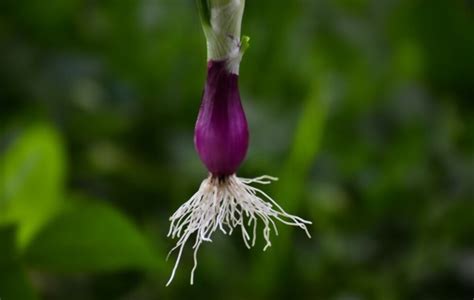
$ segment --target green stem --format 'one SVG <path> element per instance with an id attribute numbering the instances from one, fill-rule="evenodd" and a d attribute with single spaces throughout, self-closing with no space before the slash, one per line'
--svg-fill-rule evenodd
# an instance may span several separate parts
<path id="1" fill-rule="evenodd" d="M 241 41 L 241 25 L 245 4 L 245 0 L 197 0 L 198 7 L 201 19 L 203 29 L 207 42 L 207 60 L 221 61 L 224 60 L 228 61 L 228 68 L 230 72 L 238 74 L 239 65 L 243 54 L 249 45 L 249 38 L 244 36 Z"/>

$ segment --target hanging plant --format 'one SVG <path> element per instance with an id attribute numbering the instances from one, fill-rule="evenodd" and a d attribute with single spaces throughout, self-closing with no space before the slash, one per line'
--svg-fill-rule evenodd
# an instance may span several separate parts
<path id="1" fill-rule="evenodd" d="M 271 246 L 270 233 L 272 229 L 278 234 L 275 220 L 288 225 L 300 227 L 310 236 L 306 226 L 312 222 L 287 213 L 266 193 L 251 184 L 268 184 L 278 179 L 267 175 L 251 179 L 237 177 L 236 172 L 245 158 L 249 143 L 249 132 L 246 118 L 241 102 L 238 84 L 240 63 L 243 55 L 249 44 L 249 39 L 246 35 L 241 38 L 241 22 L 245 4 L 245 0 L 197 0 L 201 21 L 207 43 L 207 79 L 195 128 L 194 143 L 200 158 L 209 171 L 209 175 L 202 183 L 198 191 L 170 217 L 171 224 L 168 236 L 178 239 L 176 246 L 170 251 L 178 250 L 178 256 L 167 286 L 172 282 L 184 248 L 188 240 L 194 236 L 194 266 L 191 273 L 191 285 L 194 280 L 194 272 L 197 266 L 197 253 L 200 246 L 205 241 L 210 242 L 213 234 L 217 229 L 230 236 L 236 228 L 240 228 L 245 245 L 249 248 L 255 245 L 258 219 L 263 222 L 263 235 L 266 242 L 264 250 Z"/>

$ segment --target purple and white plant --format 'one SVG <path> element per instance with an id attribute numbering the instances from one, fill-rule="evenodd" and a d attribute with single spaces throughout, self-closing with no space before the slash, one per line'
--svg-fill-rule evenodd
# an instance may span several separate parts
<path id="1" fill-rule="evenodd" d="M 167 285 L 172 282 L 186 242 L 194 235 L 194 266 L 192 270 L 190 282 L 194 283 L 194 272 L 197 266 L 197 252 L 202 242 L 211 242 L 212 235 L 217 229 L 229 235 L 239 226 L 245 244 L 249 249 L 255 245 L 257 225 L 259 218 L 263 223 L 263 234 L 266 244 L 263 250 L 271 246 L 270 235 L 272 228 L 278 234 L 275 219 L 287 225 L 300 227 L 310 236 L 306 226 L 311 222 L 285 212 L 271 197 L 261 190 L 252 186 L 252 184 L 268 184 L 278 179 L 267 175 L 251 179 L 237 177 L 236 172 L 246 155 L 249 143 L 249 133 L 246 117 L 241 102 L 238 84 L 240 62 L 248 44 L 249 38 L 245 36 L 240 39 L 241 23 L 246 0 L 197 0 L 203 28 L 207 42 L 208 63 L 207 68 L 207 79 L 195 128 L 194 143 L 200 158 L 209 171 L 209 176 L 202 182 L 198 191 L 170 217 L 171 223 L 168 236 L 179 239 L 170 253 L 179 248 L 176 262 Z"/>

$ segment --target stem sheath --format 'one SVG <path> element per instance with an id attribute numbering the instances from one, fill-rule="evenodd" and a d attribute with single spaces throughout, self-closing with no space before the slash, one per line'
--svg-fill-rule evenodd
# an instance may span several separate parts
<path id="1" fill-rule="evenodd" d="M 248 46 L 249 37 L 244 37 L 241 42 L 241 25 L 245 4 L 245 0 L 197 0 L 203 29 L 207 43 L 207 57 L 208 61 L 227 61 L 228 71 L 234 74 L 238 74 L 240 62 L 244 51 Z"/>

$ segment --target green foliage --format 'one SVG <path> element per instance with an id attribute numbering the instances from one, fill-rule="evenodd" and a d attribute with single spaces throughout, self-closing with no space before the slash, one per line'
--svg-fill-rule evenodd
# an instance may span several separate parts
<path id="1" fill-rule="evenodd" d="M 159 262 L 153 249 L 147 240 L 127 218 L 111 206 L 97 200 L 71 199 L 66 199 L 64 191 L 65 167 L 65 157 L 62 143 L 56 131 L 50 127 L 42 124 L 30 126 L 14 140 L 1 159 L 0 191 L 2 196 L 0 200 L 0 299 L 36 299 L 23 266 L 54 272 L 68 273 L 85 272 L 108 272 L 126 269 L 149 270 L 157 270 Z M 18 233 L 12 229 L 18 227 Z"/>
<path id="2" fill-rule="evenodd" d="M 35 238 L 25 252 L 25 258 L 28 265 L 38 269 L 58 272 L 86 272 L 113 271 L 123 269 L 156 269 L 159 262 L 148 242 L 128 219 L 111 206 L 91 200 L 92 201 L 72 201 L 59 213 L 45 227 Z"/>
<path id="3" fill-rule="evenodd" d="M 65 160 L 61 142 L 55 131 L 45 124 L 28 128 L 19 138 L 18 137 L 0 159 L 0 216 L 0 224 L 13 223 L 18 225 L 18 239 L 21 247 L 24 247 L 39 229 L 57 210 L 63 188 L 65 173 Z"/>
<path id="4" fill-rule="evenodd" d="M 301 200 L 304 195 L 303 192 L 306 188 L 308 173 L 312 164 L 316 158 L 321 144 L 324 127 L 327 115 L 334 92 L 334 87 L 327 77 L 324 81 L 319 79 L 312 84 L 311 89 L 305 101 L 302 106 L 297 126 L 294 135 L 291 149 L 281 174 L 284 176 L 275 189 L 274 194 L 277 201 L 288 211 L 297 211 L 302 205 Z M 282 257 L 287 257 L 291 246 L 289 228 L 280 226 L 278 238 L 273 243 L 274 252 L 270 255 L 263 254 L 259 255 L 258 260 L 255 264 L 253 272 L 254 280 L 261 289 L 261 293 L 258 297 L 269 297 L 273 286 L 278 282 L 278 271 L 281 267 Z M 309 227 L 311 232 L 312 226 Z"/>
<path id="5" fill-rule="evenodd" d="M 8 227 L 0 227 L 0 243 L 1 247 L 0 264 L 0 299 L 36 300 L 37 298 L 33 290 L 28 281 L 26 273 L 23 266 L 21 264 L 18 254 L 15 238 L 15 231 L 13 226 Z"/>
<path id="6" fill-rule="evenodd" d="M 324 79 L 318 78 L 312 85 L 311 89 L 307 98 L 302 107 L 289 155 L 285 163 L 282 174 L 291 174 L 291 177 L 285 179 L 283 183 L 279 185 L 279 190 L 275 193 L 283 199 L 279 201 L 291 210 L 297 209 L 299 200 L 301 195 L 299 192 L 304 190 L 305 178 L 307 178 L 310 168 L 317 156 L 323 136 L 325 123 L 330 104 L 333 99 L 334 89 L 334 85 L 330 82 L 329 78 Z"/>

